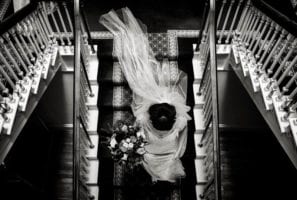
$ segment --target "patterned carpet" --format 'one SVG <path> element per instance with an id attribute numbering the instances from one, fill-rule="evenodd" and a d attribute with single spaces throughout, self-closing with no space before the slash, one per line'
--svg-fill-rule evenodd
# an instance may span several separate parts
<path id="1" fill-rule="evenodd" d="M 148 200 L 162 199 L 175 200 L 180 200 L 183 188 L 188 188 L 182 182 L 192 185 L 191 190 L 194 190 L 195 183 L 189 183 L 189 181 L 182 180 L 180 184 L 171 184 L 162 182 L 155 184 L 152 183 L 149 175 L 141 168 L 132 175 L 126 173 L 123 167 L 113 163 L 106 146 L 102 144 L 99 149 L 100 161 L 99 177 L 100 191 L 100 199 L 129 200 L 137 199 Z M 131 95 L 132 93 L 122 73 L 118 62 L 113 52 L 117 43 L 109 32 L 93 32 L 92 35 L 99 47 L 98 55 L 99 59 L 99 97 L 98 101 L 100 117 L 99 118 L 98 130 L 107 129 L 109 124 L 111 125 L 118 120 L 129 120 L 133 121 L 134 117 L 131 111 L 130 106 L 132 99 Z M 155 55 L 158 60 L 169 59 L 171 72 L 171 80 L 174 81 L 177 79 L 179 64 L 182 60 L 188 59 L 187 63 L 191 61 L 192 51 L 190 50 L 179 53 L 178 38 L 187 38 L 192 40 L 198 36 L 198 31 L 183 31 L 171 30 L 166 33 L 149 33 L 148 36 L 149 41 Z M 185 161 L 185 165 L 186 171 L 190 171 L 194 172 L 194 170 L 187 170 L 188 166 L 191 161 Z M 105 141 L 105 136 L 101 135 L 101 141 Z M 195 177 L 195 175 L 188 174 L 188 178 Z M 189 135 L 194 134 L 189 131 Z M 191 156 L 188 156 L 189 160 L 191 160 Z M 191 198 L 182 198 L 183 199 L 193 199 Z M 193 85 L 190 82 L 189 86 Z M 194 158 L 193 161 L 192 165 L 194 165 Z M 193 131 L 191 127 L 189 130 Z M 195 148 L 188 148 L 193 150 Z"/>

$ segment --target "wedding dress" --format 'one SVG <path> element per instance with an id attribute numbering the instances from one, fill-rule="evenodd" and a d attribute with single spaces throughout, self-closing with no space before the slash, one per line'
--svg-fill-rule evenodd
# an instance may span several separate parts
<path id="1" fill-rule="evenodd" d="M 171 79 L 168 59 L 161 62 L 156 60 L 152 51 L 149 45 L 145 26 L 135 18 L 128 8 L 122 8 L 120 15 L 119 12 L 112 11 L 100 17 L 100 23 L 104 25 L 114 36 L 114 40 L 117 44 L 115 48 L 115 54 L 119 61 L 123 73 L 129 85 L 133 92 L 133 101 L 131 106 L 133 113 L 136 118 L 136 122 L 140 124 L 149 143 L 145 147 L 145 151 L 143 165 L 146 170 L 151 176 L 153 181 L 160 180 L 174 182 L 177 178 L 186 176 L 180 158 L 184 153 L 186 147 L 187 137 L 187 121 L 192 118 L 186 113 L 191 109 L 186 104 L 187 76 L 182 72 L 179 73 L 179 78 L 174 83 Z M 167 131 L 162 131 L 158 130 L 152 125 L 148 110 L 153 104 L 167 103 L 175 107 L 176 113 L 176 119 L 172 128 Z"/>

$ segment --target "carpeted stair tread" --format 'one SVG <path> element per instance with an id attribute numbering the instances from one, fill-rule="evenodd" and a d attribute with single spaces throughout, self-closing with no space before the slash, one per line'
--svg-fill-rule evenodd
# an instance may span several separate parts
<path id="1" fill-rule="evenodd" d="M 127 85 L 127 83 L 123 74 L 121 70 L 120 66 L 118 62 L 114 62 L 113 60 L 107 59 L 105 60 L 103 59 L 99 61 L 100 63 L 99 72 L 99 76 L 98 81 L 99 79 L 99 84 L 102 83 L 107 83 L 113 85 Z"/>
<path id="2" fill-rule="evenodd" d="M 132 101 L 132 92 L 128 86 L 120 86 L 105 84 L 100 84 L 100 89 L 101 93 L 99 97 L 98 104 L 100 110 L 100 107 L 111 107 L 117 110 L 125 110 L 130 109 L 130 105 Z"/>
<path id="3" fill-rule="evenodd" d="M 166 33 L 148 33 L 148 40 L 151 48 L 157 60 L 162 60 L 169 57 L 169 51 L 168 34 Z M 114 53 L 116 43 L 115 39 L 104 39 L 100 40 L 97 40 L 98 46 L 98 57 L 102 60 L 111 60 L 109 59 L 116 61 L 118 60 Z"/>
<path id="4" fill-rule="evenodd" d="M 128 84 L 122 72 L 119 62 L 115 61 L 114 63 L 112 60 L 101 60 L 100 62 L 99 75 L 99 85 L 102 84 L 108 84 L 117 86 L 121 85 L 123 86 L 127 86 Z M 170 73 L 172 82 L 175 82 L 178 78 L 178 62 L 176 61 L 169 61 L 170 69 Z"/>

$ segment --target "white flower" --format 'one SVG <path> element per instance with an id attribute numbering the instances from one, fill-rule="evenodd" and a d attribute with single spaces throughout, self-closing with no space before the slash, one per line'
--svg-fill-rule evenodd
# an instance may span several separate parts
<path id="1" fill-rule="evenodd" d="M 128 158 L 128 154 L 124 154 L 122 158 L 120 159 L 123 160 L 127 160 Z"/>
<path id="2" fill-rule="evenodd" d="M 129 143 L 128 145 L 128 149 L 132 149 L 134 146 L 134 144 L 133 143 Z"/>
<path id="3" fill-rule="evenodd" d="M 124 141 L 123 143 L 123 147 L 128 148 L 129 144 L 128 143 Z"/>
<path id="4" fill-rule="evenodd" d="M 129 139 L 128 137 L 126 140 L 127 143 L 130 143 L 131 141 L 130 137 Z"/>
<path id="5" fill-rule="evenodd" d="M 145 135 L 143 129 L 139 130 L 137 133 L 137 137 L 139 138 L 140 137 L 145 138 Z"/>
<path id="6" fill-rule="evenodd" d="M 115 146 L 117 143 L 116 139 L 113 137 L 112 139 L 111 137 L 110 146 L 113 148 L 115 148 Z"/>
<path id="7" fill-rule="evenodd" d="M 136 151 L 136 153 L 140 154 L 141 155 L 142 155 L 146 152 L 144 148 L 138 148 Z"/>
<path id="8" fill-rule="evenodd" d="M 121 132 L 122 131 L 126 133 L 128 132 L 128 129 L 127 125 L 123 125 L 121 128 Z"/>

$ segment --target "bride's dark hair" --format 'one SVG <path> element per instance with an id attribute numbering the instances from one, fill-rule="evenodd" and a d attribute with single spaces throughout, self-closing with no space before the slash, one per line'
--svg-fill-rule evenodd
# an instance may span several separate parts
<path id="1" fill-rule="evenodd" d="M 175 107 L 167 103 L 162 103 L 158 104 L 154 104 L 150 106 L 149 110 L 150 120 L 152 121 L 152 125 L 158 130 L 170 130 L 175 122 L 176 116 L 176 111 Z"/>

